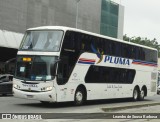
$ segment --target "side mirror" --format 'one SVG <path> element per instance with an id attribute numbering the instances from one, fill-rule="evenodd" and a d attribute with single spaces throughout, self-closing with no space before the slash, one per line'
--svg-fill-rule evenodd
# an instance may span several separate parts
<path id="1" fill-rule="evenodd" d="M 61 61 L 61 59 L 59 59 L 55 61 L 55 64 Z"/>
<path id="2" fill-rule="evenodd" d="M 10 59 L 6 61 L 4 67 L 5 65 L 5 73 L 9 73 L 9 63 L 14 62 L 12 61 L 16 61 L 16 58 L 11 58 L 13 59 Z M 14 71 L 13 72 L 14 74 Z"/>

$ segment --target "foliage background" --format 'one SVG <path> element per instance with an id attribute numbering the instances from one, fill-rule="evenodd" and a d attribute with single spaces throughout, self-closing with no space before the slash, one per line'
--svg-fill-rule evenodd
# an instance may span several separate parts
<path id="1" fill-rule="evenodd" d="M 145 37 L 146 38 L 138 37 L 129 37 L 125 34 L 123 37 L 123 40 L 126 41 L 135 43 L 147 46 L 154 48 L 156 48 L 158 51 L 158 57 L 160 57 L 160 46 L 155 38 L 151 40 Z"/>

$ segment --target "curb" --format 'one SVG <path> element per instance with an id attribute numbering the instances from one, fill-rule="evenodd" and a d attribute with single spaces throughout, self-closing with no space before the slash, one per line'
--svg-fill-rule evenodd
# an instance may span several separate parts
<path id="1" fill-rule="evenodd" d="M 146 103 L 133 105 L 121 106 L 113 107 L 107 108 L 103 108 L 101 109 L 105 112 L 110 112 L 119 110 L 130 109 L 142 107 L 146 107 L 153 106 L 160 105 L 160 102 L 154 102 L 152 103 Z"/>

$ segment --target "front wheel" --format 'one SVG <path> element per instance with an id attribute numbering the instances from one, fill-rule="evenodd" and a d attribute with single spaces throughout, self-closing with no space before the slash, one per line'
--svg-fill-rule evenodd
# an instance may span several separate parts
<path id="1" fill-rule="evenodd" d="M 85 94 L 83 89 L 79 88 L 78 88 L 75 93 L 74 102 L 75 105 L 82 105 L 84 103 L 85 99 Z"/>

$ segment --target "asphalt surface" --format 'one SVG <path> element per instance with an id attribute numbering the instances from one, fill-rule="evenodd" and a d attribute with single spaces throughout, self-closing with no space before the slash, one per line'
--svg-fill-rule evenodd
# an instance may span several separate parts
<path id="1" fill-rule="evenodd" d="M 0 113 L 19 113 L 17 114 L 22 113 L 20 114 L 26 113 L 30 114 L 31 113 L 35 114 L 42 113 L 49 113 L 50 115 L 54 115 L 55 120 L 53 121 L 64 122 L 72 121 L 79 122 L 83 121 L 90 122 L 98 121 L 101 122 L 105 122 L 109 120 L 109 122 L 121 122 L 134 121 L 132 120 L 134 119 L 106 119 L 103 115 L 109 113 L 138 113 L 136 112 L 144 113 L 148 112 L 149 113 L 160 113 L 160 95 L 155 95 L 157 96 L 147 97 L 144 101 L 140 101 L 134 102 L 130 99 L 116 99 L 108 100 L 88 101 L 85 105 L 81 106 L 74 106 L 72 102 L 66 103 L 57 103 L 49 104 L 45 105 L 40 103 L 39 101 L 31 100 L 27 100 L 23 99 L 15 98 L 12 96 L 0 96 Z M 30 122 L 34 121 L 41 122 L 51 122 L 54 120 L 52 119 L 45 119 L 41 120 L 18 120 L 19 121 L 26 122 Z M 158 119 L 144 119 L 143 118 L 143 122 L 148 121 L 154 122 L 158 122 Z M 136 121 L 134 120 L 135 122 L 141 122 L 142 120 L 140 119 L 136 119 Z M 5 120 L 5 122 L 10 122 L 11 120 Z M 12 120 L 12 121 L 13 122 L 17 122 L 18 121 L 16 120 Z M 100 120 L 100 118 L 104 117 L 104 118 Z M 104 114 L 102 114 L 100 113 L 104 113 Z M 0 120 L 1 121 L 3 121 L 4 120 Z M 77 114 L 74 113 L 79 113 Z"/>
<path id="2" fill-rule="evenodd" d="M 118 99 L 104 100 L 92 101 L 88 101 L 85 105 L 81 106 L 74 106 L 72 102 L 65 103 L 61 103 L 43 104 L 38 101 L 22 99 L 16 98 L 12 96 L 0 96 L 0 113 L 13 113 L 17 112 L 24 113 L 91 113 L 102 112 L 106 112 L 110 110 L 110 108 L 112 112 L 113 108 L 115 109 L 119 107 L 119 109 L 124 109 L 122 108 L 128 106 L 129 109 L 131 106 L 135 106 L 134 107 L 138 105 L 141 107 L 140 105 L 145 104 L 159 104 L 160 102 L 160 95 L 155 95 L 157 96 L 147 97 L 146 97 L 144 101 L 140 101 L 134 102 L 130 99 Z M 143 107 L 145 107 L 146 106 L 141 106 Z"/>

